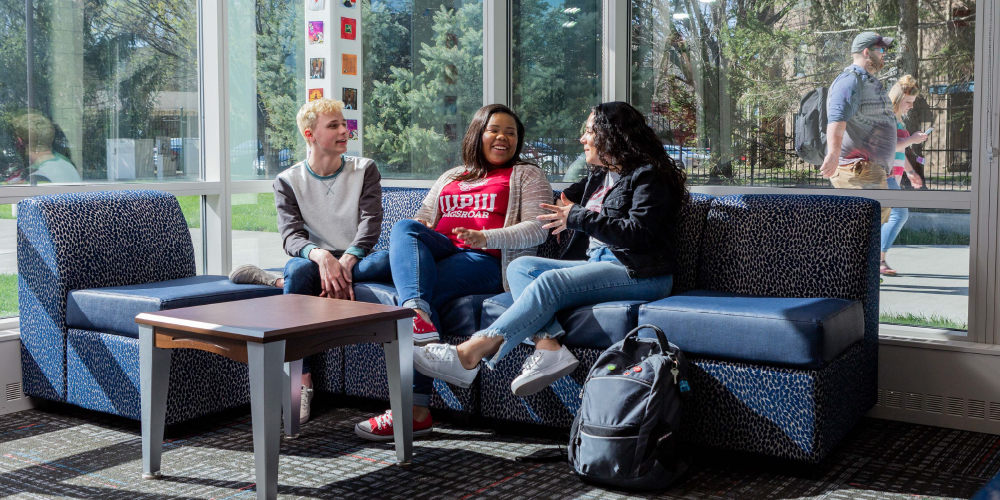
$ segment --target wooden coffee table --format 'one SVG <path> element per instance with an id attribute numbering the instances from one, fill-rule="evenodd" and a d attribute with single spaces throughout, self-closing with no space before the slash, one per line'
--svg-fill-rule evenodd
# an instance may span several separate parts
<path id="1" fill-rule="evenodd" d="M 412 321 L 413 311 L 407 308 L 300 295 L 277 295 L 267 297 L 139 314 L 135 320 L 139 325 L 143 478 L 160 477 L 160 470 L 171 353 L 170 349 L 189 348 L 212 352 L 249 365 L 249 370 L 257 497 L 261 499 L 276 499 L 280 428 L 279 423 L 284 409 L 287 435 L 298 434 L 301 359 L 337 347 L 360 343 L 383 343 L 386 360 L 397 457 L 401 463 L 409 463 L 412 455 Z"/>

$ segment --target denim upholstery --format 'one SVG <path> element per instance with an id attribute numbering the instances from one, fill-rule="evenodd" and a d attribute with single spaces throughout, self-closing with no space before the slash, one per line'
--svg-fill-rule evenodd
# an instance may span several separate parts
<path id="1" fill-rule="evenodd" d="M 68 299 L 66 324 L 72 328 L 120 334 L 138 338 L 138 326 L 135 322 L 136 315 L 142 313 L 282 294 L 281 288 L 258 285 L 236 285 L 224 276 L 201 275 L 153 283 L 70 291 Z"/>
<path id="2" fill-rule="evenodd" d="M 587 347 L 597 349 L 604 349 L 624 338 L 628 332 L 636 327 L 640 308 L 643 302 L 637 301 L 617 301 L 583 306 L 575 309 L 559 311 L 556 315 L 566 334 L 560 341 L 571 347 Z M 513 304 L 512 295 L 508 292 L 488 299 L 483 302 L 481 328 L 488 328 L 504 312 Z"/>
<path id="3" fill-rule="evenodd" d="M 832 298 L 790 298 L 754 296 L 707 290 L 694 290 L 640 306 L 639 324 L 651 323 L 662 326 L 670 341 L 677 345 L 690 357 L 720 359 L 767 365 L 814 369 L 822 368 L 852 345 L 862 340 L 864 319 L 861 302 Z"/>

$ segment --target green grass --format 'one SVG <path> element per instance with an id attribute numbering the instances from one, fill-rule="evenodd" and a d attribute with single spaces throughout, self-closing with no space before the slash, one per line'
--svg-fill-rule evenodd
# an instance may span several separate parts
<path id="1" fill-rule="evenodd" d="M 12 209 L 13 205 L 0 205 L 0 219 L 16 219 L 13 215 Z"/>
<path id="2" fill-rule="evenodd" d="M 200 196 L 181 196 L 176 198 L 179 203 L 187 224 L 188 228 L 200 228 L 201 212 Z M 0 211 L 0 217 L 2 217 L 2 211 Z"/>
<path id="3" fill-rule="evenodd" d="M 18 316 L 19 312 L 18 307 L 17 282 L 17 274 L 0 274 L 0 317 L 4 318 Z"/>
<path id="4" fill-rule="evenodd" d="M 273 193 L 260 193 L 247 195 L 234 195 L 232 207 L 232 230 L 239 230 L 265 232 L 278 232 L 277 223 L 277 215 Z"/>
<path id="5" fill-rule="evenodd" d="M 968 246 L 970 243 L 970 235 L 951 232 L 943 232 L 929 229 L 911 230 L 904 226 L 900 232 L 894 244 L 897 245 L 961 245 Z"/>
<path id="6" fill-rule="evenodd" d="M 920 314 L 887 312 L 880 314 L 879 322 L 882 323 L 913 326 L 917 326 L 963 330 L 967 330 L 967 323 L 936 315 L 925 316 Z"/>

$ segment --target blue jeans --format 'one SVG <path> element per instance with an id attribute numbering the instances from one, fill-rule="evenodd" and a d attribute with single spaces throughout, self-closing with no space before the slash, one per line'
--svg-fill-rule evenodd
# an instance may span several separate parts
<path id="1" fill-rule="evenodd" d="M 624 300 L 655 301 L 668 296 L 672 288 L 672 275 L 636 279 L 629 276 L 626 268 L 604 247 L 592 252 L 588 261 L 564 261 L 535 257 L 519 257 L 508 266 L 507 275 L 514 302 L 490 327 L 474 334 L 481 337 L 503 336 L 504 340 L 496 354 L 483 362 L 490 368 L 519 344 L 529 338 L 554 338 L 565 334 L 555 315 L 558 310 L 611 301 Z"/>
<path id="2" fill-rule="evenodd" d="M 438 309 L 454 299 L 468 295 L 498 293 L 503 293 L 500 260 L 482 251 L 457 248 L 449 238 L 412 219 L 404 219 L 395 223 L 390 234 L 390 249 L 373 254 L 364 260 L 375 257 L 376 268 L 370 271 L 372 275 L 383 276 L 390 275 L 399 296 L 401 307 L 417 308 L 429 313 L 437 331 L 441 331 Z M 433 379 L 414 371 L 413 401 L 415 406 L 429 407 L 433 383 Z M 355 277 L 354 282 L 365 281 Z"/>
<path id="3" fill-rule="evenodd" d="M 892 208 L 888 220 L 881 227 L 881 252 L 888 252 L 894 243 L 903 226 L 907 221 L 909 212 L 907 208 Z M 887 179 L 888 189 L 893 190 L 899 190 L 901 188 L 894 176 Z"/>

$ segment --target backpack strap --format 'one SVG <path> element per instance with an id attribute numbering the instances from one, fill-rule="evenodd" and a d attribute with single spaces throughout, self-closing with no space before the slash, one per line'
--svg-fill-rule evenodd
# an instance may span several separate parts
<path id="1" fill-rule="evenodd" d="M 662 329 L 655 325 L 651 324 L 644 324 L 638 326 L 625 335 L 624 339 L 629 339 L 638 336 L 639 331 L 645 328 L 648 328 L 654 330 L 658 341 L 663 352 L 666 353 L 670 352 L 670 348 L 668 340 Z"/>

